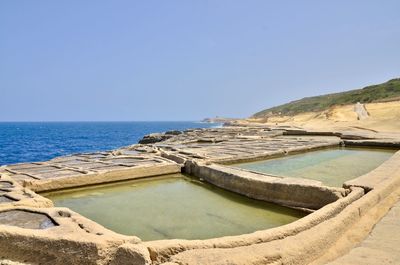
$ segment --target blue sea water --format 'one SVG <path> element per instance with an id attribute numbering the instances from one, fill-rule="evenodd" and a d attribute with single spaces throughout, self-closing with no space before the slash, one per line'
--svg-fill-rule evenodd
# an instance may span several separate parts
<path id="1" fill-rule="evenodd" d="M 193 122 L 0 122 L 0 165 L 22 162 L 45 161 L 55 157 L 69 154 L 87 152 L 109 150 L 136 143 L 146 134 L 171 130 L 182 130 L 190 128 L 204 128 L 216 126 L 216 124 L 212 124 Z"/>

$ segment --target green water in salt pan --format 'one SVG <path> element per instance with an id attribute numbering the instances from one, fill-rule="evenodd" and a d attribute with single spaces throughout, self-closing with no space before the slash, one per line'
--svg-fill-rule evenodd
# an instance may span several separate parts
<path id="1" fill-rule="evenodd" d="M 250 199 L 246 197 L 220 189 L 209 184 L 198 181 L 180 174 L 175 174 L 167 177 L 132 181 L 109 185 L 105 185 L 59 192 L 43 194 L 54 202 L 56 206 L 67 207 L 83 215 L 116 232 L 128 235 L 135 235 L 144 240 L 171 239 L 175 238 L 188 239 L 202 239 L 247 233 L 279 226 L 292 222 L 304 216 L 303 212 L 273 204 Z"/>
<path id="2" fill-rule="evenodd" d="M 326 149 L 293 155 L 289 155 L 284 157 L 248 163 L 238 164 L 232 166 L 259 172 L 280 176 L 296 177 L 316 180 L 320 181 L 326 185 L 331 186 L 341 187 L 344 182 L 360 176 L 369 172 L 377 167 L 392 156 L 396 150 L 384 149 L 350 148 L 340 148 Z"/>

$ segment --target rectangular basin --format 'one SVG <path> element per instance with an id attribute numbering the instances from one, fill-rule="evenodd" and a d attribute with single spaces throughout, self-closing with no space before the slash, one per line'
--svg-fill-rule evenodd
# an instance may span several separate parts
<path id="1" fill-rule="evenodd" d="M 231 166 L 267 174 L 279 176 L 294 177 L 317 180 L 328 186 L 341 187 L 345 181 L 353 179 L 369 172 L 377 167 L 392 156 L 397 151 L 390 149 L 377 149 L 340 147 L 342 148 L 331 148 L 290 155 L 283 157 L 247 163 L 235 164 Z"/>
<path id="2" fill-rule="evenodd" d="M 219 188 L 214 186 L 180 174 L 176 174 L 163 177 L 130 181 L 112 184 L 89 187 L 42 194 L 53 201 L 56 206 L 67 207 L 96 222 L 118 233 L 137 236 L 144 240 L 175 239 L 203 239 L 247 233 L 279 226 L 292 222 L 306 215 L 304 212 L 270 203 L 254 200 Z"/>

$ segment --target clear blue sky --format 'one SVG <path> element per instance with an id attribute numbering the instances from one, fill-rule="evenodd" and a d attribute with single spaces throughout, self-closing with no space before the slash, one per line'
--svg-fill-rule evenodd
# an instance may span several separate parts
<path id="1" fill-rule="evenodd" d="M 400 76 L 400 1 L 379 0 L 373 1 L 278 1 L 256 0 L 180 1 L 83 1 L 1 0 L 0 8 L 0 121 L 87 120 L 196 120 L 212 116 L 245 117 L 265 108 L 303 97 L 358 88 Z"/>

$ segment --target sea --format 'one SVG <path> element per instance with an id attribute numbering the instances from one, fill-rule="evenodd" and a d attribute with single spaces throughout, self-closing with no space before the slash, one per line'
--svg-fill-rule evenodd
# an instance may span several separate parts
<path id="1" fill-rule="evenodd" d="M 193 128 L 199 128 L 220 127 L 222 124 L 209 123 L 173 121 L 169 122 L 164 121 L 160 122 L 154 122 L 149 122 L 0 122 L 0 165 L 14 164 L 12 163 L 46 161 L 55 157 L 77 153 L 83 153 L 110 150 L 137 143 L 143 136 L 150 133 L 161 132 L 172 130 L 183 130 Z"/>

